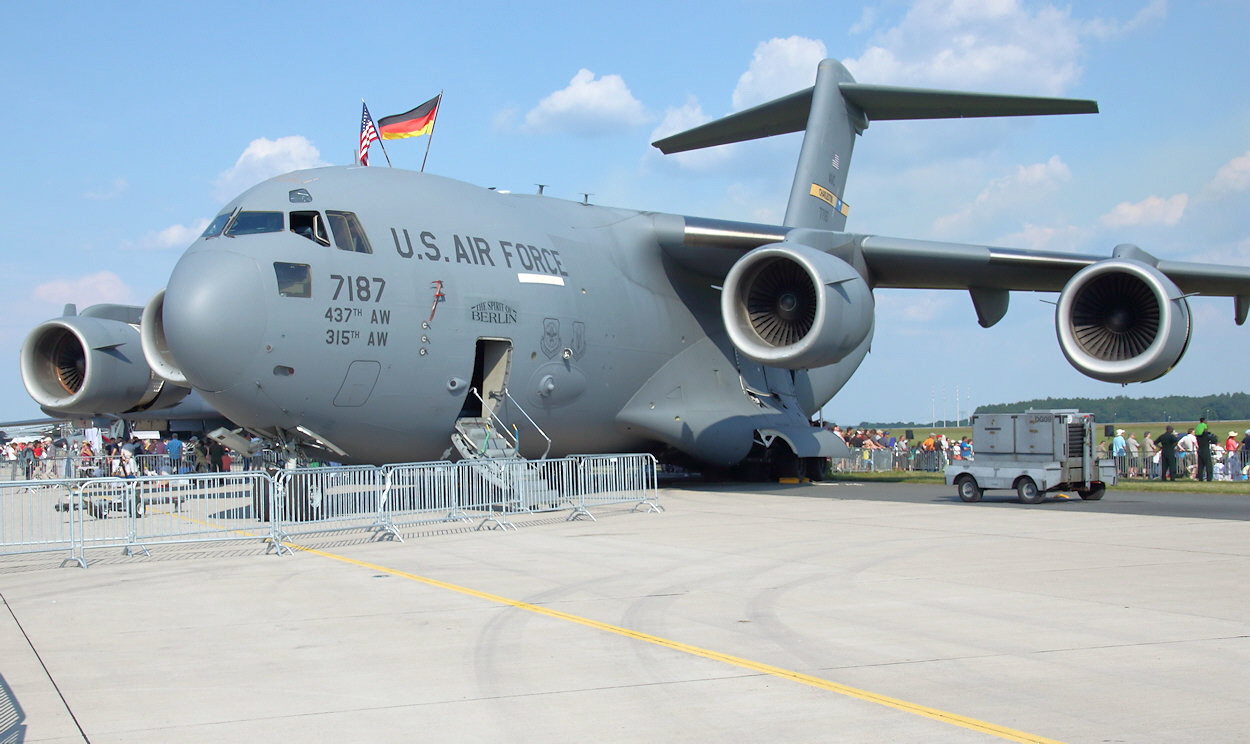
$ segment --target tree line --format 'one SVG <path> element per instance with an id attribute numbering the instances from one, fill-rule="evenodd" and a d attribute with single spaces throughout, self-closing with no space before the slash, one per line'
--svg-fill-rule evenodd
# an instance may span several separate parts
<path id="1" fill-rule="evenodd" d="M 1201 396 L 1172 396 L 1136 399 L 1123 396 L 1096 399 L 1088 398 L 1049 398 L 1003 404 L 977 406 L 976 413 L 998 413 L 1050 408 L 1071 408 L 1094 415 L 1098 422 L 1139 422 L 1196 421 L 1202 417 L 1212 420 L 1250 420 L 1250 393 L 1224 393 Z"/>
<path id="2" fill-rule="evenodd" d="M 1101 398 L 1047 398 L 977 406 L 974 413 L 1012 413 L 1035 409 L 1070 409 L 1093 414 L 1097 422 L 1195 422 L 1203 416 L 1211 421 L 1228 420 L 1250 420 L 1250 393 L 1222 393 L 1199 396 L 1172 396 L 1149 398 L 1131 398 L 1124 396 Z M 876 428 L 932 427 L 944 422 L 863 422 L 860 426 Z"/>

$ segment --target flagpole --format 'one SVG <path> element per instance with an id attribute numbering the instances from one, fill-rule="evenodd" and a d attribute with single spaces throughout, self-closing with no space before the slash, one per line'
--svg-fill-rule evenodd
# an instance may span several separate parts
<path id="1" fill-rule="evenodd" d="M 386 150 L 381 137 L 379 135 L 378 143 L 381 148 L 388 163 L 388 167 L 394 167 L 389 158 L 389 155 Z"/>
<path id="2" fill-rule="evenodd" d="M 423 172 L 428 159 L 428 155 L 437 121 L 437 115 L 438 111 L 441 107 L 441 98 L 444 92 L 441 88 L 438 98 L 438 102 L 435 108 L 435 116 L 433 121 L 431 124 L 431 129 L 427 143 L 427 147 L 423 159 L 421 170 Z"/>

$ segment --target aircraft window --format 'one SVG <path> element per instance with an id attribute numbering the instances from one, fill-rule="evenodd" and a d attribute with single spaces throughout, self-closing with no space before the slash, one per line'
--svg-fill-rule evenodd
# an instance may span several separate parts
<path id="1" fill-rule="evenodd" d="M 372 253 L 371 246 L 357 217 L 354 213 L 350 212 L 327 210 L 326 215 L 333 233 L 335 243 L 338 249 L 362 253 Z"/>
<path id="2" fill-rule="evenodd" d="M 311 298 L 311 270 L 309 264 L 301 264 L 281 262 L 273 262 L 279 292 L 280 296 Z"/>
<path id="3" fill-rule="evenodd" d="M 324 246 L 330 246 L 330 241 L 327 235 L 325 225 L 319 212 L 313 211 L 292 211 L 290 215 L 290 230 L 295 233 Z"/>
<path id="4" fill-rule="evenodd" d="M 283 230 L 283 212 L 260 212 L 240 211 L 225 232 L 228 237 L 274 232 L 279 232 Z"/>
<path id="5" fill-rule="evenodd" d="M 234 212 L 226 212 L 216 216 L 199 237 L 206 238 L 219 236 Z"/>
<path id="6" fill-rule="evenodd" d="M 289 191 L 288 198 L 291 203 L 307 203 L 312 201 L 311 195 L 305 188 L 301 188 Z"/>

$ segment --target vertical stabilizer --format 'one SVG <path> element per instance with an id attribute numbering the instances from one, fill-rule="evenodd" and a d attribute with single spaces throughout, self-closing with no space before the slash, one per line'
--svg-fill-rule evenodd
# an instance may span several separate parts
<path id="1" fill-rule="evenodd" d="M 806 130 L 783 224 L 788 227 L 800 227 L 839 231 L 844 229 L 849 208 L 842 199 L 856 134 L 868 125 L 863 112 L 844 98 L 840 88 L 840 83 L 854 83 L 853 78 L 842 64 L 832 59 L 826 59 L 819 63 L 815 85 L 811 92 L 811 105 L 806 124 Z"/>

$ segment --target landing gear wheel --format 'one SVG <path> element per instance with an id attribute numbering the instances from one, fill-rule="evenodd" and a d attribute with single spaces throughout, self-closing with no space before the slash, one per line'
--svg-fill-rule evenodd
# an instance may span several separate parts
<path id="1" fill-rule="evenodd" d="M 1105 484 L 1098 483 L 1092 484 L 1090 489 L 1078 489 L 1077 492 L 1081 499 L 1092 501 L 1100 500 L 1105 493 L 1106 489 Z"/>
<path id="2" fill-rule="evenodd" d="M 963 475 L 955 483 L 959 497 L 965 502 L 976 502 L 980 501 L 983 495 L 983 489 L 980 488 L 973 477 L 969 475 Z"/>
<path id="3" fill-rule="evenodd" d="M 1034 504 L 1038 503 L 1042 500 L 1043 496 L 1033 479 L 1026 475 L 1017 481 L 1016 488 L 1019 502 L 1026 504 Z"/>

